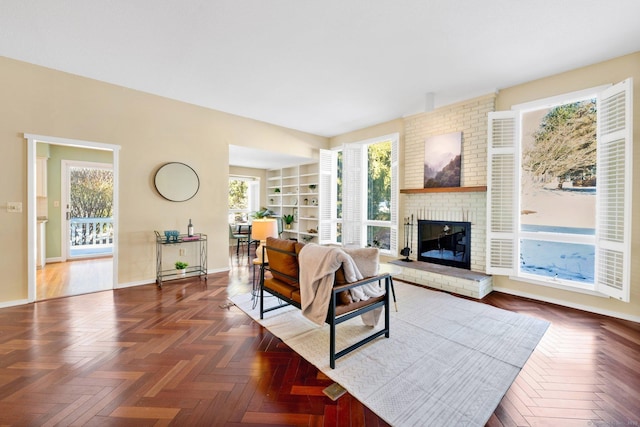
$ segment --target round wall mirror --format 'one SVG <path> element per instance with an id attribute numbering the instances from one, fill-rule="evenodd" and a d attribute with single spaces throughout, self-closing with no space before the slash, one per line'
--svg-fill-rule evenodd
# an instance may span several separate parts
<path id="1" fill-rule="evenodd" d="M 172 162 L 164 165 L 159 168 L 155 175 L 155 186 L 159 194 L 168 200 L 176 202 L 186 201 L 195 196 L 199 189 L 199 180 L 198 176 L 194 170 L 186 164 L 176 162 Z"/>

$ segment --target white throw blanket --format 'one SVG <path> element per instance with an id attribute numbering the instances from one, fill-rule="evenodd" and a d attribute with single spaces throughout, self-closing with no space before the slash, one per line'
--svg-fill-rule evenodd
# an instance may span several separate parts
<path id="1" fill-rule="evenodd" d="M 326 318 L 330 301 L 331 293 L 334 282 L 335 272 L 342 266 L 347 282 L 353 282 L 364 279 L 353 258 L 340 248 L 308 244 L 301 249 L 298 257 L 301 301 L 302 314 L 310 320 L 319 325 L 323 324 Z M 384 289 L 380 290 L 376 283 L 359 286 L 359 289 L 351 294 L 354 301 L 365 300 L 374 297 L 384 295 Z M 364 323 L 373 327 L 378 321 L 381 310 L 375 310 L 371 315 L 362 317 Z"/>
<path id="2" fill-rule="evenodd" d="M 379 271 L 379 250 L 375 248 L 343 248 L 346 254 L 352 258 L 358 269 L 364 277 L 370 277 L 378 275 Z M 377 282 L 372 282 L 353 288 L 349 290 L 351 297 L 354 302 L 379 297 L 385 294 L 385 290 L 379 286 Z"/>

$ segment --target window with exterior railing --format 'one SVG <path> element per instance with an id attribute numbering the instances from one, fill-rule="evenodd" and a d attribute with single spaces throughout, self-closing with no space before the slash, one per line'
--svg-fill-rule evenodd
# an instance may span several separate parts
<path id="1" fill-rule="evenodd" d="M 68 214 L 69 224 L 69 248 L 71 257 L 85 256 L 101 254 L 111 254 L 114 236 L 113 219 L 113 171 L 111 167 L 102 167 L 85 165 L 69 166 L 69 196 L 70 202 Z"/>

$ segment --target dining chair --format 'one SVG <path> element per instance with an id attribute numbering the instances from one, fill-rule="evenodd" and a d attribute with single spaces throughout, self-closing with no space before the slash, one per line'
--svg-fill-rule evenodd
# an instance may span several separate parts
<path id="1" fill-rule="evenodd" d="M 250 250 L 251 244 L 256 244 L 256 250 L 259 243 L 260 242 L 252 237 L 252 227 L 250 223 L 248 224 L 236 224 L 237 230 L 230 230 L 230 232 L 233 236 L 234 239 L 237 239 L 236 255 L 239 256 L 239 251 L 240 247 L 246 245 L 247 249 L 247 258 L 249 261 L 251 252 Z"/>
<path id="2" fill-rule="evenodd" d="M 229 224 L 229 239 L 231 240 L 235 240 L 236 242 L 236 256 L 239 256 L 239 252 L 240 246 L 244 244 L 244 242 L 247 238 L 248 234 L 246 233 L 240 233 L 238 228 L 238 230 L 234 229 L 236 228 L 231 224 Z"/>

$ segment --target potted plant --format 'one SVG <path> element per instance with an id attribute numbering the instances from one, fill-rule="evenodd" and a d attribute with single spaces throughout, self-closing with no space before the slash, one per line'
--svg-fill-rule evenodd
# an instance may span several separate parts
<path id="1" fill-rule="evenodd" d="M 186 274 L 186 268 L 188 265 L 188 263 L 181 261 L 176 261 L 175 263 L 175 267 L 177 271 L 179 276 L 185 276 Z"/>
<path id="2" fill-rule="evenodd" d="M 282 217 L 285 224 L 285 228 L 287 229 L 291 229 L 291 225 L 294 221 L 294 215 L 290 214 L 286 214 L 282 216 Z"/>
<path id="3" fill-rule="evenodd" d="M 261 219 L 268 218 L 274 215 L 274 212 L 269 209 L 265 207 L 262 207 L 261 209 L 257 211 L 252 214 L 252 217 L 256 219 Z"/>

